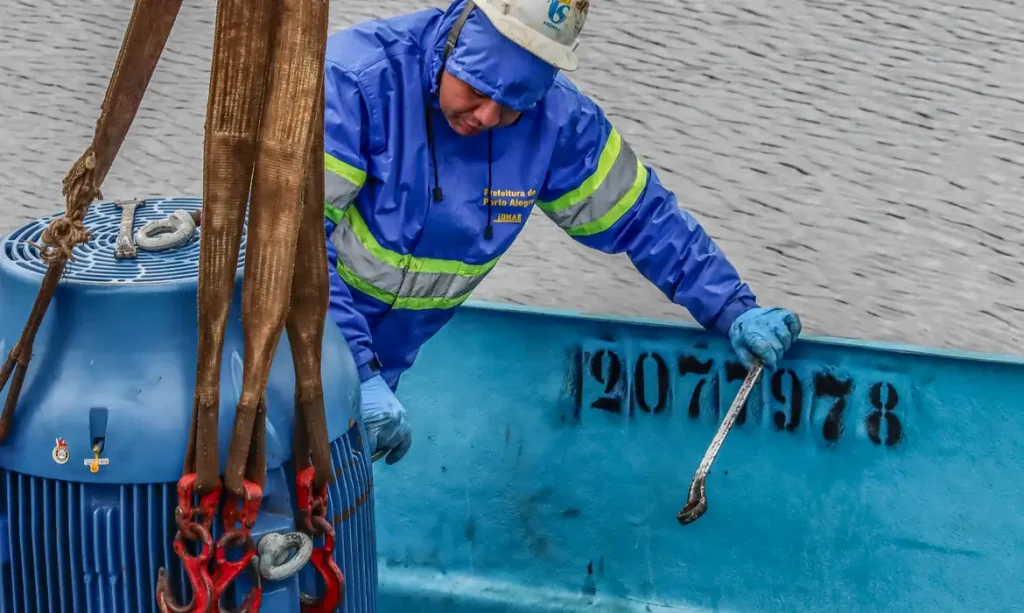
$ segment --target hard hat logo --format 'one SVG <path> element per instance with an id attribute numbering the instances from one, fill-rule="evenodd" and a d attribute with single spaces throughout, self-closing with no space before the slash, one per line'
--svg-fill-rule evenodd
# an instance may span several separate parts
<path id="1" fill-rule="evenodd" d="M 590 6 L 589 0 L 471 0 L 483 12 L 498 31 L 541 59 L 561 70 L 571 71 L 576 69 L 577 63 L 575 52 Z"/>
<path id="2" fill-rule="evenodd" d="M 549 20 L 556 25 L 563 23 L 566 19 L 571 8 L 570 0 L 551 0 L 548 13 Z"/>

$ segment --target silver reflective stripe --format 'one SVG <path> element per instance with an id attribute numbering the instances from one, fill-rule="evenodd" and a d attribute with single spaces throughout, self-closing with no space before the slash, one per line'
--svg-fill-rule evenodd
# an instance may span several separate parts
<path id="1" fill-rule="evenodd" d="M 611 211 L 627 194 L 633 188 L 639 169 L 638 158 L 625 139 L 620 139 L 620 149 L 606 177 L 593 193 L 574 205 L 559 211 L 545 212 L 557 225 L 566 230 L 580 226 L 597 220 Z"/>
<path id="2" fill-rule="evenodd" d="M 361 280 L 380 291 L 370 293 L 379 299 L 389 302 L 389 297 L 420 299 L 436 299 L 435 308 L 446 308 L 452 300 L 464 297 L 480 283 L 492 268 L 477 275 L 469 276 L 449 273 L 421 272 L 395 266 L 374 256 L 359 239 L 349 222 L 349 217 L 344 216 L 331 234 L 330 239 L 338 254 L 338 263 Z M 391 296 L 382 296 L 381 291 Z M 431 305 L 423 304 L 425 308 Z"/>
<path id="3" fill-rule="evenodd" d="M 340 211 L 344 211 L 355 198 L 358 194 L 362 186 L 354 184 L 350 181 L 336 173 L 330 170 L 325 168 L 324 173 L 324 186 L 325 204 L 332 206 Z"/>

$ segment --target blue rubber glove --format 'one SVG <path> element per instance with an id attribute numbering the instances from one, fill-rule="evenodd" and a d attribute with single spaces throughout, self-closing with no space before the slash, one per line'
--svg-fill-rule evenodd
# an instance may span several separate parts
<path id="1" fill-rule="evenodd" d="M 748 369 L 752 366 L 753 358 L 757 358 L 769 370 L 774 370 L 784 354 L 797 339 L 802 329 L 799 317 L 787 310 L 780 308 L 766 308 L 756 307 L 746 311 L 737 318 L 730 327 L 729 336 L 731 344 L 741 361 Z"/>
<path id="2" fill-rule="evenodd" d="M 412 432 L 403 406 L 379 374 L 361 383 L 361 414 L 372 455 L 386 451 L 386 464 L 390 465 L 400 461 L 410 448 L 412 440 Z"/>

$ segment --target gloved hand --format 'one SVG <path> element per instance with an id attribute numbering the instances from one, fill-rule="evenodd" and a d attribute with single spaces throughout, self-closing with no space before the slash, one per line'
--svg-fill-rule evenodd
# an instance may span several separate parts
<path id="1" fill-rule="evenodd" d="M 361 414 L 372 454 L 387 452 L 386 464 L 391 465 L 401 460 L 411 446 L 412 438 L 411 427 L 406 419 L 405 410 L 395 395 L 379 374 L 361 383 Z"/>
<path id="2" fill-rule="evenodd" d="M 768 370 L 774 370 L 785 353 L 797 339 L 801 331 L 801 323 L 798 316 L 782 308 L 767 308 L 755 307 L 741 314 L 732 324 L 729 331 L 729 338 L 732 346 L 743 364 L 749 369 L 752 365 L 752 357 L 759 359 Z"/>

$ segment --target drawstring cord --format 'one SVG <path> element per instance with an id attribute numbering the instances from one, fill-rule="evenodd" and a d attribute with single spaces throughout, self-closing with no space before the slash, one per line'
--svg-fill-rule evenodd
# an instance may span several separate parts
<path id="1" fill-rule="evenodd" d="M 430 152 L 433 169 L 433 186 L 432 194 L 434 202 L 440 202 L 443 198 L 443 192 L 439 184 L 439 169 L 437 161 L 436 151 L 429 105 L 425 102 L 425 117 L 428 147 Z M 485 195 L 487 202 L 487 222 L 483 234 L 485 240 L 491 240 L 493 236 L 492 209 L 493 200 L 492 196 L 493 164 L 493 131 L 487 130 L 488 144 L 488 171 L 487 188 Z"/>
<path id="2" fill-rule="evenodd" d="M 433 201 L 440 202 L 443 198 L 443 193 L 439 183 L 439 173 L 428 97 L 424 96 L 424 108 L 427 138 L 433 169 L 433 180 L 434 186 L 432 191 Z M 471 0 L 466 5 L 450 31 L 447 38 L 442 58 L 441 68 L 437 75 L 437 87 L 440 88 L 440 82 L 448 57 L 454 49 L 459 35 L 463 26 L 474 8 L 474 4 Z M 488 181 L 486 194 L 487 202 L 487 223 L 483 234 L 486 241 L 493 238 L 492 213 L 492 199 L 491 195 L 492 183 L 493 148 L 493 135 L 489 129 L 488 134 Z"/>
<path id="3" fill-rule="evenodd" d="M 443 193 L 439 183 L 439 173 L 432 127 L 432 122 L 430 116 L 430 107 L 426 98 L 424 100 L 424 110 L 428 145 L 431 157 L 433 169 L 433 180 L 434 186 L 432 192 L 434 202 L 440 202 L 443 198 Z"/>

